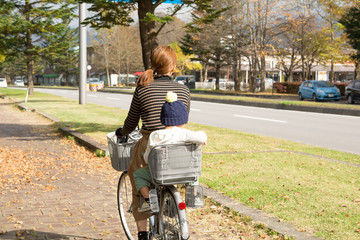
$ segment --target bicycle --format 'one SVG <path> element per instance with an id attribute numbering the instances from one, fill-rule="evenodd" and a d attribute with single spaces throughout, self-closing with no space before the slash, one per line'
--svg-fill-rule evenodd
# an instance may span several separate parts
<path id="1" fill-rule="evenodd" d="M 201 159 L 202 147 L 194 144 L 173 144 L 169 145 L 162 145 L 154 148 L 149 155 L 149 165 L 156 193 L 157 199 L 156 203 L 159 208 L 149 219 L 149 227 L 150 239 L 173 240 L 184 240 L 190 238 L 186 216 L 186 205 L 196 208 L 202 207 L 203 203 L 202 187 L 196 187 L 201 199 L 198 205 L 194 203 L 195 195 L 195 189 L 191 184 L 196 181 L 200 175 L 201 167 Z M 128 239 L 136 239 L 137 233 L 137 229 L 135 221 L 132 215 L 132 189 L 126 166 L 122 166 L 121 171 L 123 171 L 119 179 L 117 195 L 118 209 L 123 229 Z M 127 137 L 126 143 L 117 143 L 115 147 L 113 142 L 109 142 L 110 153 L 112 162 L 115 161 L 115 155 L 118 155 L 114 149 L 120 150 L 123 154 L 121 160 L 128 160 L 124 155 L 128 156 L 129 151 L 124 151 L 126 145 L 130 149 L 136 142 L 132 135 L 137 135 L 134 132 Z M 174 184 L 190 184 L 187 188 L 186 203 L 182 199 L 181 195 Z M 154 204 L 150 199 L 150 205 Z"/>

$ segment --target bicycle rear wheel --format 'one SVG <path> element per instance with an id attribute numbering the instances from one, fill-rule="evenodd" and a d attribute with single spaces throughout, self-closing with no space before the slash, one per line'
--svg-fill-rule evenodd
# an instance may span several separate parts
<path id="1" fill-rule="evenodd" d="M 135 220 L 132 213 L 132 206 L 131 208 L 132 200 L 132 188 L 129 176 L 127 172 L 123 172 L 119 179 L 118 186 L 117 199 L 118 205 L 118 209 L 122 226 L 123 226 L 124 231 L 128 239 L 133 240 L 137 239 L 137 228 Z"/>
<path id="2" fill-rule="evenodd" d="M 185 209 L 180 209 L 178 204 L 183 204 L 180 194 L 174 186 L 171 186 L 164 190 L 161 203 L 159 214 L 159 222 L 160 220 L 159 226 L 160 234 L 163 238 L 161 239 L 170 240 L 179 240 L 188 239 L 189 237 L 188 227 L 186 217 Z"/>

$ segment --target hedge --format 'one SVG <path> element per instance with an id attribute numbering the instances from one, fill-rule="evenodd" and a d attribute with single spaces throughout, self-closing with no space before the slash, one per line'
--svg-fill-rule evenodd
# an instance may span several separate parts
<path id="1" fill-rule="evenodd" d="M 302 83 L 303 82 L 275 82 L 273 87 L 275 92 L 279 93 L 294 94 L 296 94 L 297 96 L 299 88 Z M 339 88 L 342 97 L 343 96 L 345 95 L 345 87 L 350 83 L 346 82 L 342 82 L 340 83 L 335 83 L 334 85 Z"/>

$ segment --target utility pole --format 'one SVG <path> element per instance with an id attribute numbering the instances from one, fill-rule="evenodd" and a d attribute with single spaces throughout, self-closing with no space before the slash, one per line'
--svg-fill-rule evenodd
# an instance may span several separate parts
<path id="1" fill-rule="evenodd" d="M 79 3 L 79 56 L 79 104 L 85 105 L 86 103 L 86 83 L 87 67 L 86 69 L 87 61 L 87 47 L 86 30 L 86 26 L 82 25 L 83 20 L 84 21 L 86 14 L 86 4 L 84 3 Z"/>

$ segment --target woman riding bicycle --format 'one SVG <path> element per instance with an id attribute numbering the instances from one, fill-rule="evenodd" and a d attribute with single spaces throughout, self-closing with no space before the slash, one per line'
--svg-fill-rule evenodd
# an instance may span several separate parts
<path id="1" fill-rule="evenodd" d="M 163 106 L 165 97 L 168 91 L 172 91 L 176 93 L 179 100 L 183 102 L 189 113 L 190 107 L 190 93 L 187 86 L 172 81 L 171 77 L 176 65 L 176 56 L 174 51 L 168 46 L 159 46 L 152 51 L 151 61 L 152 69 L 148 69 L 140 76 L 134 93 L 129 112 L 122 129 L 116 131 L 117 136 L 127 135 L 133 131 L 138 125 L 141 118 L 142 124 L 141 132 L 143 136 L 134 147 L 133 151 L 133 155 L 128 169 L 128 173 L 131 181 L 133 197 L 132 208 L 138 231 L 138 240 L 148 240 L 147 224 L 147 220 L 152 214 L 136 211 L 140 205 L 140 196 L 135 185 L 133 173 L 138 169 L 147 165 L 143 158 L 143 154 L 147 146 L 149 136 L 151 132 L 166 128 L 161 124 L 160 115 L 162 106 Z"/>

